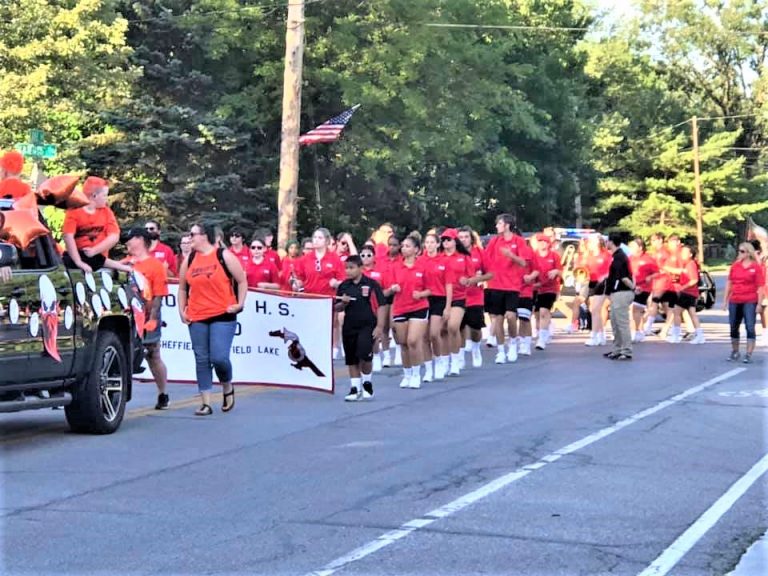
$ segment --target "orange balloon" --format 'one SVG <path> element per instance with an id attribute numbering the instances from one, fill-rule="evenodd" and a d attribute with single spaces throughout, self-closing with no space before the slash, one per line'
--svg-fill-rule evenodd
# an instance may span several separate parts
<path id="1" fill-rule="evenodd" d="M 12 210 L 3 212 L 5 219 L 4 225 L 0 234 L 7 241 L 15 245 L 22 250 L 26 249 L 32 241 L 44 235 L 48 234 L 48 229 L 41 223 L 37 217 L 32 215 L 28 210 Z"/>
<path id="2" fill-rule="evenodd" d="M 59 175 L 48 179 L 39 186 L 38 195 L 42 197 L 48 204 L 58 205 L 62 204 L 67 200 L 74 190 L 79 180 L 79 176 L 75 175 Z"/>
<path id="3" fill-rule="evenodd" d="M 90 202 L 89 198 L 85 194 L 80 188 L 75 188 L 71 194 L 67 199 L 64 208 L 69 209 L 73 209 L 82 207 L 87 206 Z M 58 208 L 63 206 L 57 204 Z"/>
<path id="4" fill-rule="evenodd" d="M 35 194 L 30 193 L 15 201 L 12 207 L 16 210 L 27 210 L 35 217 L 37 217 L 38 211 L 38 207 L 37 198 Z"/>

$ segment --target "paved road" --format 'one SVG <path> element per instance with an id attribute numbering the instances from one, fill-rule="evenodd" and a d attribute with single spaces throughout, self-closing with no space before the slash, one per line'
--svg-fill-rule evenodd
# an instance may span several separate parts
<path id="1" fill-rule="evenodd" d="M 308 392 L 241 388 L 234 412 L 203 419 L 193 417 L 193 390 L 181 385 L 172 389 L 173 411 L 154 413 L 152 385 L 142 385 L 120 432 L 109 437 L 91 437 L 66 434 L 62 412 L 46 411 L 1 418 L 3 574 L 168 574 L 515 575 L 640 574 L 653 565 L 659 573 L 690 575 L 727 574 L 768 526 L 768 476 L 754 465 L 767 462 L 768 380 L 765 351 L 748 367 L 726 363 L 727 339 L 723 314 L 717 311 L 706 315 L 711 344 L 696 346 L 649 342 L 638 347 L 633 363 L 611 363 L 581 343 L 584 338 L 560 336 L 550 348 L 512 366 L 488 366 L 418 391 L 397 389 L 399 376 L 393 369 L 378 379 L 374 402 L 345 404 L 340 397 Z"/>

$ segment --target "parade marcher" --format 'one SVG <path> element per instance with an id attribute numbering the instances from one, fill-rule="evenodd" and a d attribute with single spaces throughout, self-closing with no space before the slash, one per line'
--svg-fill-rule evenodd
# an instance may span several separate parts
<path id="1" fill-rule="evenodd" d="M 392 284 L 390 288 L 394 295 L 394 301 L 392 307 L 392 318 L 396 339 L 402 349 L 403 377 L 400 388 L 421 388 L 420 367 L 423 361 L 423 347 L 428 327 L 429 307 L 428 297 L 430 293 L 426 286 L 426 280 L 423 267 L 417 262 L 417 255 L 421 246 L 418 238 L 410 236 L 403 240 L 401 248 L 403 258 L 401 262 L 393 266 L 391 273 Z"/>
<path id="2" fill-rule="evenodd" d="M 592 330 L 589 338 L 585 344 L 589 346 L 602 346 L 606 344 L 605 329 L 606 300 L 607 296 L 605 288 L 610 266 L 612 261 L 611 255 L 607 248 L 603 236 L 599 234 L 594 234 L 588 238 L 587 249 L 586 266 L 589 272 L 589 306 L 592 322 Z"/>
<path id="3" fill-rule="evenodd" d="M 756 341 L 756 334 L 755 330 L 757 306 L 763 300 L 765 293 L 765 277 L 762 265 L 758 262 L 754 248 L 749 242 L 739 244 L 737 259 L 730 268 L 725 290 L 723 307 L 728 310 L 729 316 L 731 344 L 732 350 L 728 361 L 737 361 L 740 357 L 739 345 L 741 323 L 745 324 L 747 339 L 746 352 L 743 363 L 751 363 Z"/>
<path id="4" fill-rule="evenodd" d="M 167 410 L 169 406 L 169 397 L 167 393 L 167 367 L 162 359 L 160 350 L 162 321 L 162 304 L 164 297 L 168 295 L 167 268 L 165 264 L 156 259 L 151 252 L 152 236 L 150 232 L 144 228 L 137 227 L 130 230 L 125 243 L 129 255 L 126 260 L 132 267 L 134 271 L 140 273 L 145 279 L 143 294 L 147 311 L 146 315 L 145 330 L 142 341 L 144 347 L 146 360 L 158 390 L 157 402 L 155 406 L 155 410 Z"/>
<path id="5" fill-rule="evenodd" d="M 392 273 L 394 268 L 402 263 L 401 244 L 399 239 L 393 235 L 388 235 L 386 242 L 386 249 L 383 253 L 382 257 L 379 256 L 380 248 L 376 247 L 376 260 L 378 265 L 392 278 Z M 395 352 L 393 361 L 390 348 L 391 342 L 390 334 L 391 324 L 391 314 L 387 320 L 387 324 L 383 327 L 382 344 L 382 363 L 384 367 L 395 366 L 402 366 L 402 353 L 400 345 L 395 342 L 394 345 Z M 391 306 L 394 300 L 394 293 L 386 299 L 391 309 Z M 387 225 L 384 225 L 384 234 L 388 233 Z"/>
<path id="6" fill-rule="evenodd" d="M 665 270 L 666 263 L 669 258 L 669 253 L 665 245 L 664 236 L 660 233 L 652 233 L 650 240 L 650 254 L 657 264 L 659 271 L 654 277 L 651 301 L 649 303 L 644 331 L 646 336 L 653 335 L 653 325 L 660 311 L 668 317 L 672 315 L 676 300 L 676 294 L 673 289 L 673 283 L 671 277 Z"/>
<path id="7" fill-rule="evenodd" d="M 682 246 L 680 253 L 682 268 L 676 287 L 677 299 L 674 311 L 674 326 L 676 333 L 680 332 L 684 312 L 688 313 L 694 328 L 694 335 L 690 342 L 695 345 L 704 344 L 706 340 L 695 308 L 699 297 L 699 267 L 691 248 L 687 246 Z"/>
<path id="8" fill-rule="evenodd" d="M 377 339 L 374 344 L 374 353 L 372 363 L 373 372 L 379 372 L 383 369 L 382 358 L 382 342 L 384 334 L 384 330 L 389 330 L 391 308 L 390 310 L 389 298 L 390 276 L 388 267 L 380 267 L 375 257 L 375 246 L 367 244 L 360 251 L 360 256 L 362 264 L 362 273 L 366 276 L 376 281 L 382 289 L 384 298 L 379 304 L 379 308 L 381 313 L 379 328 L 381 328 L 381 338 Z"/>
<path id="9" fill-rule="evenodd" d="M 301 251 L 303 257 L 314 252 L 314 243 L 312 238 L 303 238 L 301 244 Z"/>
<path id="10" fill-rule="evenodd" d="M 534 254 L 532 248 L 527 241 L 520 250 L 519 255 L 526 261 L 522 271 L 523 275 L 517 312 L 518 320 L 518 354 L 526 356 L 530 356 L 532 352 L 532 318 L 534 310 L 535 296 L 534 284 L 537 276 L 535 273 L 534 260 Z"/>
<path id="11" fill-rule="evenodd" d="M 230 242 L 228 250 L 240 261 L 242 268 L 247 272 L 252 256 L 252 252 L 245 243 L 245 232 L 239 227 L 234 227 L 230 230 L 229 237 Z M 255 234 L 252 239 L 258 237 Z"/>
<path id="12" fill-rule="evenodd" d="M 450 353 L 448 343 L 444 341 L 443 332 L 446 328 L 450 314 L 450 308 L 448 304 L 452 299 L 453 293 L 452 280 L 447 269 L 444 256 L 440 250 L 440 238 L 434 233 L 427 233 L 424 238 L 424 251 L 418 259 L 426 274 L 426 287 L 430 291 L 429 302 L 429 329 L 426 337 L 424 359 L 424 371 L 423 382 L 429 382 L 433 380 L 442 380 L 449 371 Z"/>
<path id="13" fill-rule="evenodd" d="M 389 223 L 383 223 L 375 230 L 371 236 L 371 241 L 374 243 L 375 255 L 378 262 L 383 262 L 386 257 L 391 254 L 390 249 L 389 239 L 393 237 L 395 233 L 393 225 Z M 399 241 L 398 243 L 398 250 L 399 248 Z"/>
<path id="14" fill-rule="evenodd" d="M 464 226 L 459 231 L 459 241 L 469 251 L 475 275 L 470 281 L 467 289 L 465 313 L 462 322 L 462 330 L 465 334 L 465 351 L 471 352 L 473 367 L 478 368 L 482 366 L 483 359 L 481 350 L 482 332 L 485 327 L 484 306 L 484 289 L 479 286 L 485 274 L 484 251 L 478 234 L 470 226 Z"/>
<path id="15" fill-rule="evenodd" d="M 342 261 L 343 263 L 351 255 L 358 255 L 358 250 L 350 233 L 344 232 L 337 235 L 336 239 L 337 241 L 337 253 Z"/>
<path id="16" fill-rule="evenodd" d="M 640 238 L 635 238 L 629 243 L 630 255 L 629 260 L 635 286 L 635 295 L 632 310 L 634 335 L 633 342 L 643 342 L 646 336 L 645 321 L 645 315 L 649 305 L 653 288 L 653 281 L 659 272 L 659 267 L 654 258 L 645 252 L 645 242 Z"/>
<path id="17" fill-rule="evenodd" d="M 350 391 L 345 398 L 346 402 L 372 398 L 374 394 L 372 379 L 372 363 L 374 342 L 381 337 L 381 326 L 386 312 L 379 305 L 384 302 L 384 294 L 378 282 L 363 274 L 362 259 L 357 255 L 350 255 L 345 262 L 345 268 L 347 279 L 340 284 L 337 290 L 338 301 L 335 307 L 336 311 L 344 311 L 344 322 L 342 328 L 342 339 L 345 355 L 345 361 L 350 373 Z"/>
<path id="18" fill-rule="evenodd" d="M 21 180 L 21 175 L 24 165 L 24 158 L 22 154 L 17 151 L 13 150 L 7 152 L 0 157 L 0 198 L 8 198 L 17 200 L 32 192 L 31 187 L 26 183 Z"/>
<path id="19" fill-rule="evenodd" d="M 317 294 L 334 297 L 339 284 L 347 277 L 341 259 L 330 249 L 331 236 L 329 231 L 325 228 L 318 228 L 313 234 L 312 238 L 314 250 L 303 258 L 296 266 L 297 287 L 309 294 Z M 333 313 L 333 359 L 337 358 L 339 354 L 339 340 L 340 334 L 337 323 L 337 315 Z"/>
<path id="20" fill-rule="evenodd" d="M 263 238 L 266 247 L 264 257 L 268 261 L 275 265 L 278 270 L 281 270 L 282 266 L 282 260 L 277 251 L 273 249 L 274 235 L 274 231 L 270 226 L 258 233 L 259 237 Z"/>
<path id="21" fill-rule="evenodd" d="M 536 286 L 536 292 L 535 311 L 539 314 L 538 335 L 536 346 L 537 350 L 544 350 L 550 340 L 551 312 L 558 298 L 560 290 L 560 283 L 562 276 L 562 267 L 560 257 L 556 251 L 552 250 L 549 237 L 544 235 L 539 235 L 537 242 L 537 247 L 534 257 L 534 270 Z"/>
<path id="22" fill-rule="evenodd" d="M 69 268 L 79 268 L 85 272 L 90 272 L 104 267 L 122 270 L 126 268 L 121 264 L 108 258 L 109 251 L 120 241 L 120 229 L 114 214 L 107 204 L 109 189 L 108 181 L 95 177 L 88 177 L 83 186 L 83 192 L 89 199 L 90 203 L 82 208 L 66 210 L 62 231 L 63 239 L 67 250 L 64 256 L 64 263 Z"/>
<path id="23" fill-rule="evenodd" d="M 632 359 L 632 343 L 630 323 L 630 308 L 634 299 L 635 289 L 628 258 L 624 250 L 620 248 L 622 241 L 620 235 L 612 234 L 607 243 L 607 248 L 612 255 L 608 276 L 605 282 L 605 291 L 610 300 L 610 314 L 613 333 L 613 350 L 605 355 L 609 359 L 621 361 Z"/>
<path id="24" fill-rule="evenodd" d="M 276 266 L 265 258 L 266 243 L 263 239 L 255 238 L 250 242 L 251 258 L 245 270 L 249 288 L 253 288 L 265 290 L 280 290 L 280 285 L 281 276 Z"/>
<path id="25" fill-rule="evenodd" d="M 517 361 L 517 312 L 520 290 L 522 286 L 522 271 L 526 263 L 519 255 L 525 241 L 513 231 L 515 220 L 511 214 L 502 214 L 496 217 L 497 236 L 490 241 L 485 251 L 486 269 L 489 276 L 485 296 L 485 307 L 492 320 L 492 332 L 496 339 L 497 351 L 495 361 L 498 364 Z M 505 355 L 505 342 L 504 323 L 507 319 L 510 342 Z"/>
<path id="26" fill-rule="evenodd" d="M 301 248 L 297 240 L 289 240 L 286 244 L 285 248 L 286 252 L 286 256 L 282 259 L 280 271 L 281 273 L 281 290 L 286 291 L 294 291 L 294 287 L 296 278 L 295 268 L 301 258 Z"/>
<path id="27" fill-rule="evenodd" d="M 179 253 L 176 257 L 176 271 L 180 270 L 181 265 L 183 261 L 187 259 L 192 250 L 192 237 L 186 233 L 181 236 L 179 246 Z"/>
<path id="28" fill-rule="evenodd" d="M 666 338 L 669 343 L 680 343 L 682 340 L 682 334 L 681 325 L 674 325 L 674 310 L 677 303 L 678 292 L 677 287 L 683 268 L 683 264 L 681 256 L 681 243 L 678 235 L 672 234 L 667 238 L 666 247 L 666 256 L 662 268 L 667 273 L 668 283 L 666 288 L 672 292 L 672 297 L 661 297 L 669 302 L 669 312 L 662 333 Z"/>
<path id="29" fill-rule="evenodd" d="M 237 314 L 243 310 L 248 290 L 246 275 L 238 259 L 228 251 L 218 246 L 215 228 L 210 225 L 194 224 L 190 231 L 193 241 L 193 250 L 188 259 L 182 263 L 179 278 L 178 303 L 181 320 L 188 325 L 196 364 L 196 373 L 202 404 L 194 414 L 201 416 L 211 415 L 212 368 L 214 369 L 222 386 L 223 396 L 222 411 L 227 412 L 233 409 L 235 402 L 235 393 L 230 355 L 237 324 Z"/>
<path id="30" fill-rule="evenodd" d="M 464 341 L 462 334 L 461 327 L 466 307 L 467 288 L 475 274 L 470 254 L 466 247 L 458 241 L 458 231 L 454 228 L 447 228 L 440 233 L 441 246 L 447 271 L 447 279 L 452 285 L 452 300 L 447 302 L 450 308 L 447 322 L 445 326 L 444 338 L 450 352 L 450 365 L 449 374 L 457 376 L 463 368 L 464 357 L 463 353 Z"/>
<path id="31" fill-rule="evenodd" d="M 152 256 L 166 266 L 170 276 L 176 277 L 178 272 L 176 255 L 171 247 L 160 241 L 161 233 L 161 228 L 159 223 L 155 220 L 150 220 L 145 223 L 145 228 L 149 234 L 151 240 L 150 253 Z"/>

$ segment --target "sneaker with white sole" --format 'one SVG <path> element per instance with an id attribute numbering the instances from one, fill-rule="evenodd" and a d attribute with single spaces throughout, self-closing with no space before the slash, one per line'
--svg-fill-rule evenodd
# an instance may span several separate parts
<path id="1" fill-rule="evenodd" d="M 349 393 L 345 396 L 344 400 L 348 402 L 352 402 L 360 400 L 362 397 L 362 392 L 356 387 L 351 387 Z"/>
<path id="2" fill-rule="evenodd" d="M 445 379 L 447 371 L 443 357 L 439 357 L 435 359 L 434 376 L 434 380 L 439 381 Z"/>
<path id="3" fill-rule="evenodd" d="M 465 341 L 465 345 L 463 349 L 466 352 L 471 352 L 472 350 L 473 344 L 472 340 L 468 339 L 466 340 Z"/>
<path id="4" fill-rule="evenodd" d="M 515 363 L 517 361 L 518 357 L 517 343 L 515 341 L 511 341 L 509 345 L 506 357 L 507 362 L 511 363 Z"/>
<path id="5" fill-rule="evenodd" d="M 400 388 L 409 388 L 410 382 L 410 378 L 411 378 L 410 374 L 404 374 L 402 379 L 399 385 Z"/>
<path id="6" fill-rule="evenodd" d="M 585 341 L 585 346 L 592 347 L 596 347 L 600 345 L 599 343 L 599 339 L 596 334 L 591 334 L 589 338 Z"/>
<path id="7" fill-rule="evenodd" d="M 487 338 L 486 343 L 487 346 L 493 348 L 493 347 L 497 347 L 498 344 L 497 339 L 495 336 L 492 335 Z"/>
<path id="8" fill-rule="evenodd" d="M 408 387 L 413 389 L 417 389 L 421 388 L 421 383 L 422 381 L 420 376 L 417 372 L 417 374 L 413 374 L 410 378 Z"/>
<path id="9" fill-rule="evenodd" d="M 381 372 L 382 370 L 382 359 L 380 354 L 378 353 L 374 353 L 372 363 L 372 368 L 373 372 Z"/>
<path id="10" fill-rule="evenodd" d="M 370 381 L 362 382 L 362 400 L 368 400 L 374 398 L 374 392 L 372 384 Z"/>
<path id="11" fill-rule="evenodd" d="M 427 383 L 433 381 L 433 368 L 432 361 L 425 363 L 425 370 L 423 378 L 423 382 Z"/>
<path id="12" fill-rule="evenodd" d="M 381 353 L 383 357 L 381 361 L 382 365 L 382 367 L 391 367 L 392 363 L 391 352 L 388 350 Z"/>
<path id="13" fill-rule="evenodd" d="M 464 370 L 466 366 L 466 364 L 465 353 L 463 349 L 458 353 L 457 359 L 458 357 L 459 365 L 459 370 Z"/>
<path id="14" fill-rule="evenodd" d="M 535 348 L 538 350 L 545 350 L 546 348 L 546 340 L 540 337 L 538 338 Z"/>
<path id="15" fill-rule="evenodd" d="M 472 364 L 474 368 L 478 368 L 482 367 L 483 362 L 482 351 L 478 348 L 472 349 Z"/>
<path id="16" fill-rule="evenodd" d="M 531 356 L 531 342 L 530 337 L 525 337 L 520 341 L 519 355 L 527 356 Z"/>
<path id="17" fill-rule="evenodd" d="M 459 376 L 461 371 L 459 356 L 461 354 L 451 354 L 450 361 L 450 367 L 448 375 L 453 376 Z"/>
<path id="18" fill-rule="evenodd" d="M 495 363 L 498 364 L 505 364 L 506 362 L 506 356 L 504 351 L 503 348 L 499 347 L 495 358 Z"/>
<path id="19" fill-rule="evenodd" d="M 699 333 L 695 333 L 693 338 L 688 342 L 693 345 L 698 345 L 705 344 L 706 342 L 706 338 L 703 332 L 697 332 Z"/>

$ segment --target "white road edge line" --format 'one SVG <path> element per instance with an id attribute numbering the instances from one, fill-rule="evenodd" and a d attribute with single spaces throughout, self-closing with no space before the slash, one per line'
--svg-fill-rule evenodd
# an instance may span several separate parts
<path id="1" fill-rule="evenodd" d="M 525 477 L 534 471 L 541 469 L 565 456 L 591 445 L 619 431 L 713 386 L 744 372 L 747 368 L 737 368 L 684 391 L 651 407 L 626 418 L 613 425 L 598 431 L 543 457 L 537 462 L 529 464 L 496 479 L 449 503 L 404 524 L 399 528 L 386 533 L 372 541 L 334 560 L 319 570 L 311 572 L 306 576 L 329 576 L 348 565 L 367 557 L 384 548 L 433 523 L 438 520 L 452 515 Z"/>
<path id="2" fill-rule="evenodd" d="M 730 509 L 768 469 L 768 454 L 766 454 L 743 476 L 738 480 L 703 514 L 648 567 L 638 576 L 662 576 L 668 574 L 678 563 L 697 543 Z"/>

